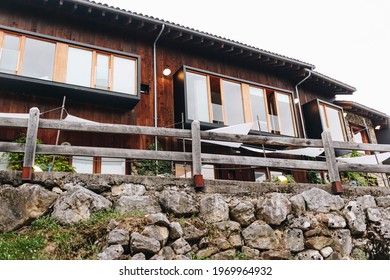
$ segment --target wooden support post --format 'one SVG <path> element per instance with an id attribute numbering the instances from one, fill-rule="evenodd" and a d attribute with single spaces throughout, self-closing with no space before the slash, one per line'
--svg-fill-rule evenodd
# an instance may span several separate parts
<path id="1" fill-rule="evenodd" d="M 40 112 L 38 108 L 34 107 L 30 109 L 29 116 L 26 141 L 25 148 L 24 159 L 22 173 L 22 182 L 31 182 L 32 178 L 33 169 L 35 158 L 36 145 L 39 121 Z"/>
<path id="2" fill-rule="evenodd" d="M 342 194 L 343 192 L 343 188 L 342 186 L 340 177 L 334 149 L 331 134 L 329 130 L 327 130 L 322 133 L 322 138 L 326 159 L 326 160 L 330 181 L 332 185 L 332 192 L 335 194 Z"/>
<path id="3" fill-rule="evenodd" d="M 202 168 L 201 159 L 201 146 L 200 127 L 200 123 L 198 120 L 194 120 L 196 121 L 193 121 L 191 126 L 192 140 L 192 161 L 193 171 L 194 187 L 197 188 L 202 188 L 204 187 L 204 183 L 203 176 L 201 173 Z"/>

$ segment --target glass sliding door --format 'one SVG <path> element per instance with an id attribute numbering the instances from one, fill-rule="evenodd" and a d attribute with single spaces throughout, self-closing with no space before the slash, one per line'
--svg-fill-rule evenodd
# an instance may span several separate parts
<path id="1" fill-rule="evenodd" d="M 223 105 L 225 113 L 226 119 L 226 125 L 232 125 L 242 124 L 246 121 L 244 119 L 243 104 L 242 97 L 241 84 L 223 80 L 222 82 L 223 92 Z"/>
<path id="2" fill-rule="evenodd" d="M 266 110 L 266 105 L 265 101 L 264 90 L 260 88 L 252 87 L 250 87 L 249 90 L 251 106 L 253 122 L 253 129 L 259 130 L 260 131 L 269 132 L 267 117 Z"/>
<path id="3" fill-rule="evenodd" d="M 20 38 L 21 37 L 12 35 L 6 34 L 5 33 L 3 40 L 3 45 L 0 51 L 0 72 L 3 72 L 12 74 L 16 74 L 18 69 L 18 65 L 20 53 L 19 54 Z"/>
<path id="4" fill-rule="evenodd" d="M 53 78 L 54 63 L 55 57 L 55 44 L 48 42 L 34 39 L 30 38 L 26 38 L 23 59 L 21 75 L 46 80 L 52 80 Z"/>
<path id="5" fill-rule="evenodd" d="M 91 87 L 92 62 L 92 51 L 77 48 L 69 47 L 68 52 L 67 75 L 66 82 L 70 84 L 78 85 L 80 86 Z"/>
<path id="6" fill-rule="evenodd" d="M 281 127 L 281 132 L 283 135 L 294 136 L 296 135 L 295 129 L 293 112 L 292 105 L 291 95 L 281 93 L 277 92 L 276 94 L 278 111 L 280 127 Z"/>
<path id="7" fill-rule="evenodd" d="M 186 77 L 187 106 L 188 114 L 188 119 L 193 120 L 197 120 L 205 122 L 210 122 L 209 108 L 208 87 L 208 82 L 207 76 L 203 75 L 196 74 L 191 72 L 187 72 Z"/>

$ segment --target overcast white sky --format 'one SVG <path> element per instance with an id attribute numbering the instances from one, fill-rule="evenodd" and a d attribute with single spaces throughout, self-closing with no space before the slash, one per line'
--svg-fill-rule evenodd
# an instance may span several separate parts
<path id="1" fill-rule="evenodd" d="M 353 96 L 340 96 L 339 99 L 352 100 L 390 115 L 390 0 L 328 0 L 324 1 L 304 0 L 196 0 L 190 1 L 172 0 L 94 0 L 99 2 L 146 15 L 152 16 L 247 44 L 316 65 L 316 71 L 357 88 Z"/>

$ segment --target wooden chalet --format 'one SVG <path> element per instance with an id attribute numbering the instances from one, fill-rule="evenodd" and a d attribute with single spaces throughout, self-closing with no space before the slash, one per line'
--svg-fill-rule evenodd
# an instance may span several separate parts
<path id="1" fill-rule="evenodd" d="M 188 128 L 193 120 L 199 120 L 203 130 L 249 123 L 253 123 L 250 134 L 320 139 L 320 133 L 325 129 L 330 129 L 334 140 L 349 141 L 347 127 L 343 115 L 343 106 L 334 102 L 337 95 L 352 95 L 356 88 L 314 71 L 314 65 L 228 39 L 155 18 L 86 0 L 14 0 L 0 2 L 0 113 L 28 113 L 30 107 L 38 107 L 42 113 L 41 118 L 61 119 L 67 116 L 76 117 L 95 122 L 146 126 Z M 42 131 L 38 134 L 43 143 L 102 147 L 147 149 L 155 138 L 147 136 L 99 135 L 92 133 L 62 131 L 57 142 L 56 131 Z M 132 174 L 131 159 L 89 158 L 74 157 L 72 161 L 78 172 Z M 205 167 L 205 178 L 248 180 L 265 180 L 265 169 L 218 165 Z M 190 143 L 177 140 L 168 140 L 161 136 L 158 140 L 165 151 L 181 151 L 190 149 Z M 243 151 L 230 147 L 204 144 L 202 150 L 210 152 L 217 151 L 228 154 L 254 155 L 251 151 Z M 13 128 L 0 128 L 0 141 L 14 141 L 22 131 Z M 174 163 L 173 168 L 177 176 L 185 176 L 189 171 L 183 163 Z M 297 181 L 305 181 L 304 173 L 293 172 Z M 270 170 L 276 174 L 286 170 Z"/>

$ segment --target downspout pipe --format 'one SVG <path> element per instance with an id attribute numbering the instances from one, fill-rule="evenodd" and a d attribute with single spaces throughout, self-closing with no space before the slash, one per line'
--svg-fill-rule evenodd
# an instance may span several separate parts
<path id="1" fill-rule="evenodd" d="M 300 117 L 300 120 L 302 125 L 303 135 L 304 139 L 308 138 L 307 137 L 305 123 L 303 118 L 301 102 L 300 101 L 300 97 L 298 89 L 298 86 L 302 84 L 304 82 L 309 78 L 310 78 L 311 74 L 312 74 L 311 70 L 307 69 L 305 70 L 309 72 L 308 76 L 307 76 L 295 85 L 295 89 L 296 97 L 298 101 L 298 105 Z"/>
<path id="2" fill-rule="evenodd" d="M 154 127 L 157 128 L 158 126 L 158 119 L 157 100 L 157 68 L 156 70 L 157 65 L 156 50 L 156 45 L 164 30 L 166 24 L 162 24 L 161 29 L 153 44 L 153 84 L 154 88 L 153 89 L 154 97 L 154 101 L 153 105 L 154 109 Z M 155 136 L 155 149 L 157 152 L 158 146 L 157 148 L 158 143 L 157 136 Z"/>

